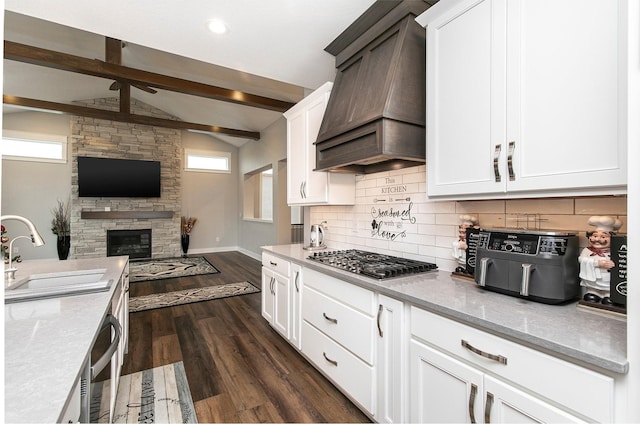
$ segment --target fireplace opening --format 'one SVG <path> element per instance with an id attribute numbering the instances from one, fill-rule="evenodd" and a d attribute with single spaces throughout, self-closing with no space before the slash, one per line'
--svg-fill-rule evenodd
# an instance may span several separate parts
<path id="1" fill-rule="evenodd" d="M 131 260 L 136 258 L 145 259 L 151 258 L 151 229 L 141 229 L 139 230 L 107 230 L 107 256 L 113 256 L 128 255 Z"/>

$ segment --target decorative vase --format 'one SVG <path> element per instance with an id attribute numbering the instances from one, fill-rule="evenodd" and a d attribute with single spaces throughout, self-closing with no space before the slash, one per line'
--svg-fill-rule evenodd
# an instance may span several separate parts
<path id="1" fill-rule="evenodd" d="M 189 245 L 189 235 L 187 234 L 182 234 L 181 237 L 181 244 L 183 255 L 184 258 L 185 256 L 186 258 Z"/>
<path id="2" fill-rule="evenodd" d="M 59 259 L 60 260 L 66 260 L 68 257 L 70 250 L 70 236 L 58 236 L 57 241 L 57 251 Z"/>

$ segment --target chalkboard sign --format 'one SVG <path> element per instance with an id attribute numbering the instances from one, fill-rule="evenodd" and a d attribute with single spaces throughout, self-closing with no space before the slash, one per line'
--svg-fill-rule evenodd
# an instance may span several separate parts
<path id="1" fill-rule="evenodd" d="M 611 245 L 610 256 L 615 265 L 610 271 L 611 278 L 610 283 L 610 298 L 615 304 L 622 305 L 626 305 L 627 295 L 627 236 L 616 235 L 611 237 Z"/>
<path id="2" fill-rule="evenodd" d="M 476 265 L 477 249 L 479 238 L 480 229 L 471 227 L 466 229 L 466 242 L 467 246 L 466 253 L 466 272 L 471 275 L 474 275 Z"/>

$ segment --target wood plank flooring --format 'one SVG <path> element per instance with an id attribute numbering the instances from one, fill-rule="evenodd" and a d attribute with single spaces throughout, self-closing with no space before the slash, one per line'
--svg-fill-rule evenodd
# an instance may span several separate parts
<path id="1" fill-rule="evenodd" d="M 199 422 L 371 422 L 368 418 L 314 368 L 287 342 L 278 335 L 261 316 L 261 293 L 240 296 L 134 313 L 130 315 L 129 353 L 125 358 L 122 373 L 127 374 L 179 361 L 183 361 Z M 223 252 L 203 255 L 221 272 L 217 274 L 131 283 L 130 295 L 135 296 L 243 281 L 248 281 L 259 287 L 261 280 L 261 263 L 239 252 Z"/>

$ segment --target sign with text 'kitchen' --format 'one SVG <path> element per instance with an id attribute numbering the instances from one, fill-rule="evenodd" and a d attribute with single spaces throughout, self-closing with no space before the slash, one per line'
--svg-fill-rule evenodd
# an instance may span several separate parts
<path id="1" fill-rule="evenodd" d="M 416 225 L 416 219 L 412 214 L 413 203 L 410 196 L 407 193 L 407 184 L 397 184 L 394 178 L 386 177 L 384 186 L 380 187 L 380 191 L 373 201 L 375 205 L 371 209 L 372 222 L 371 223 L 371 237 L 374 238 L 392 241 L 400 240 L 406 237 L 408 225 Z"/>

